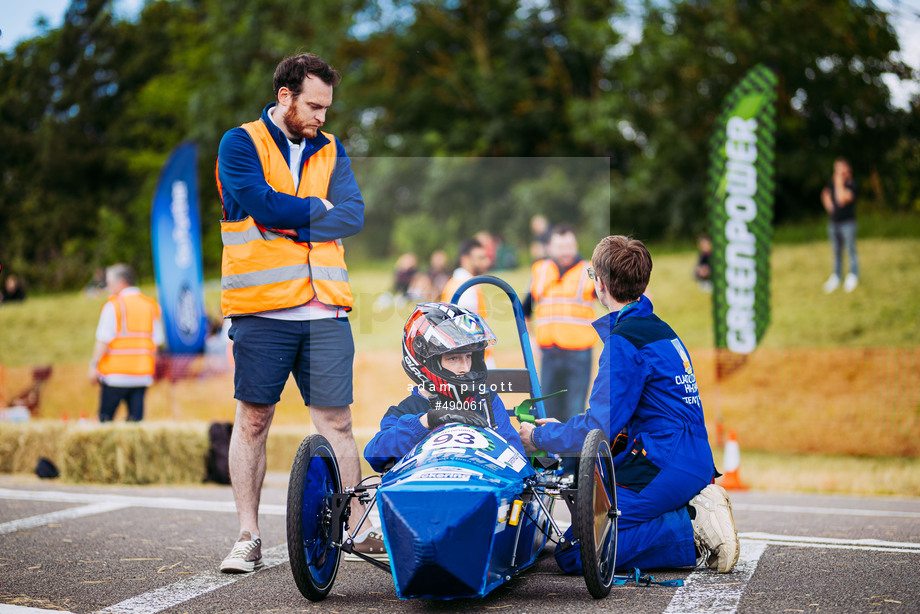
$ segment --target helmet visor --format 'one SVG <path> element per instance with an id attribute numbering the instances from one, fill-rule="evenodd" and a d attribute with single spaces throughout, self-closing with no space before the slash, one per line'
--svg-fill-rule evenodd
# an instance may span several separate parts
<path id="1" fill-rule="evenodd" d="M 460 313 L 452 317 L 446 318 L 436 325 L 428 327 L 422 334 L 427 343 L 418 347 L 416 351 L 424 358 L 428 358 L 448 353 L 464 350 L 477 351 L 495 343 L 496 339 L 492 330 L 481 316 L 471 313 Z"/>

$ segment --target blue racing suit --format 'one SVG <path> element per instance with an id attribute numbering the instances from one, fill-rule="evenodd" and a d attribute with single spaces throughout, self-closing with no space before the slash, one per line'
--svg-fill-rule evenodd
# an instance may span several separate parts
<path id="1" fill-rule="evenodd" d="M 380 472 L 386 470 L 387 466 L 399 460 L 409 452 L 431 431 L 420 423 L 420 417 L 428 412 L 430 406 L 428 400 L 420 395 L 416 387 L 410 395 L 396 406 L 390 406 L 381 421 L 380 430 L 367 445 L 364 450 L 365 458 L 374 470 Z M 496 425 L 494 430 L 506 440 L 526 458 L 526 454 L 517 431 L 513 428 L 506 410 L 501 400 L 495 392 L 490 392 L 489 397 L 494 421 Z"/>
<path id="2" fill-rule="evenodd" d="M 614 459 L 617 487 L 617 504 L 622 513 L 618 525 L 617 568 L 648 568 L 693 566 L 696 560 L 692 527 L 686 504 L 712 480 L 715 471 L 693 368 L 686 348 L 671 328 L 653 313 L 652 301 L 644 297 L 597 320 L 593 324 L 604 344 L 586 412 L 563 423 L 550 423 L 533 430 L 535 446 L 553 453 L 579 453 L 589 430 L 601 428 L 611 442 L 625 428 L 629 444 Z M 560 565 L 565 571 L 575 571 L 581 568 L 577 547 L 556 555 Z"/>

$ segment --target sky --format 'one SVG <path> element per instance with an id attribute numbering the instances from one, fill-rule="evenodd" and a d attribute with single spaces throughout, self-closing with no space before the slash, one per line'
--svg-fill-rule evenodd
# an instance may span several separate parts
<path id="1" fill-rule="evenodd" d="M 18 41 L 40 34 L 39 30 L 35 25 L 37 19 L 41 14 L 46 17 L 51 28 L 59 27 L 70 0 L 0 0 L 0 52 L 10 52 Z M 896 31 L 898 32 L 902 59 L 909 65 L 916 69 L 920 69 L 920 20 L 920 0 L 876 0 L 879 7 L 891 13 Z M 899 107 L 907 108 L 911 94 L 920 92 L 920 81 L 902 82 L 891 75 L 885 80 L 892 93 L 892 102 Z M 116 0 L 116 11 L 122 16 L 131 17 L 137 14 L 144 0 Z"/>

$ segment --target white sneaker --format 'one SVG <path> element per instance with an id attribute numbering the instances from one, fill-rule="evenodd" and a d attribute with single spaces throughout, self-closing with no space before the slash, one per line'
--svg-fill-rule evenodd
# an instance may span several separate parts
<path id="1" fill-rule="evenodd" d="M 825 293 L 830 293 L 834 291 L 838 287 L 840 283 L 840 278 L 836 274 L 832 274 L 824 284 L 823 289 Z"/>
<path id="2" fill-rule="evenodd" d="M 725 490 L 721 486 L 709 484 L 688 503 L 695 508 L 696 516 L 691 520 L 698 556 L 703 548 L 710 552 L 706 562 L 710 568 L 716 569 L 721 573 L 728 573 L 732 571 L 740 555 L 740 547 L 731 507 L 731 503 Z"/>
<path id="3" fill-rule="evenodd" d="M 239 540 L 235 543 L 230 553 L 222 562 L 220 566 L 220 571 L 226 573 L 246 573 L 251 572 L 263 566 L 263 562 L 261 552 L 261 541 L 258 537 L 252 539 L 251 533 L 247 531 L 243 531 L 240 536 Z"/>
<path id="4" fill-rule="evenodd" d="M 385 561 L 389 560 L 388 554 L 385 547 L 383 535 L 379 529 L 372 528 L 364 532 L 355 538 L 353 549 L 375 560 Z M 355 554 L 345 553 L 343 557 L 344 561 L 361 561 L 362 559 Z"/>
<path id="5" fill-rule="evenodd" d="M 858 278 L 854 273 L 849 273 L 845 279 L 844 286 L 844 290 L 848 293 L 855 289 L 858 284 Z"/>

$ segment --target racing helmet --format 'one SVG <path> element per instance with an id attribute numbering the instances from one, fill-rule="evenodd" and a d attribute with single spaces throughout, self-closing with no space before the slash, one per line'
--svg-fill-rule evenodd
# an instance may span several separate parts
<path id="1" fill-rule="evenodd" d="M 426 390 L 459 402 L 479 391 L 486 381 L 487 371 L 484 355 L 485 349 L 496 342 L 495 335 L 482 317 L 469 310 L 454 304 L 446 303 L 426 302 L 418 305 L 405 324 L 402 344 L 403 368 L 412 380 Z M 471 370 L 461 376 L 441 367 L 441 355 L 469 350 L 472 354 Z"/>

